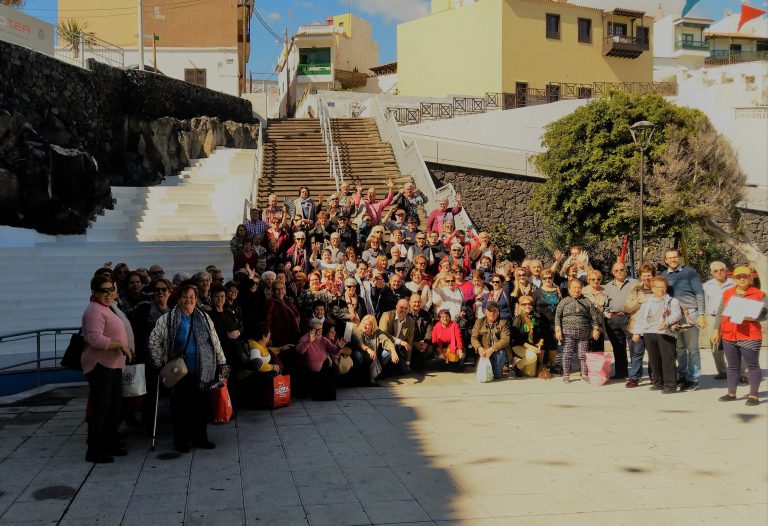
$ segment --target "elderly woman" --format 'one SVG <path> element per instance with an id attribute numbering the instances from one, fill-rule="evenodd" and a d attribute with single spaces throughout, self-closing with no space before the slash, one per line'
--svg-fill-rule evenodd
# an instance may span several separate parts
<path id="1" fill-rule="evenodd" d="M 130 314 L 138 305 L 149 302 L 150 296 L 146 294 L 142 291 L 144 285 L 142 281 L 142 273 L 135 271 L 133 271 L 128 273 L 126 280 L 126 289 L 125 293 L 120 299 L 121 310 L 127 314 Z"/>
<path id="2" fill-rule="evenodd" d="M 759 404 L 758 393 L 762 376 L 759 363 L 759 352 L 762 340 L 761 321 L 765 320 L 768 310 L 768 298 L 764 292 L 753 286 L 751 270 L 746 265 L 734 268 L 733 276 L 736 286 L 723 292 L 723 298 L 716 319 L 712 342 L 716 343 L 721 339 L 728 364 L 727 377 L 727 393 L 718 400 L 725 402 L 736 400 L 736 389 L 739 382 L 741 361 L 746 361 L 750 392 L 746 401 L 747 406 L 755 406 Z M 763 303 L 759 314 L 756 318 L 746 317 L 739 322 L 724 314 L 725 310 L 734 298 Z"/>
<path id="3" fill-rule="evenodd" d="M 224 353 L 212 320 L 205 312 L 197 308 L 199 299 L 197 287 L 188 283 L 181 286 L 179 292 L 179 302 L 173 310 L 159 318 L 150 336 L 149 345 L 152 364 L 159 369 L 173 359 L 181 356 L 189 372 L 172 387 L 171 403 L 175 449 L 181 453 L 188 453 L 190 440 L 193 447 L 201 449 L 212 449 L 216 446 L 207 439 L 207 423 L 209 412 L 210 388 L 219 376 L 227 377 L 229 372 Z"/>
<path id="4" fill-rule="evenodd" d="M 413 268 L 410 273 L 410 277 L 411 281 L 406 282 L 405 286 L 411 293 L 420 295 L 422 302 L 422 308 L 429 311 L 433 303 L 432 296 L 432 289 L 425 279 L 422 271 L 416 268 Z"/>
<path id="5" fill-rule="evenodd" d="M 314 319 L 310 323 L 309 332 L 301 337 L 296 346 L 296 351 L 299 355 L 301 367 L 299 373 L 306 385 L 315 398 L 319 398 L 319 389 L 329 381 L 333 382 L 334 371 L 333 366 L 333 357 L 338 354 L 340 350 L 336 344 L 323 335 L 323 321 Z"/>
<path id="6" fill-rule="evenodd" d="M 241 224 L 237 226 L 236 231 L 234 237 L 230 241 L 230 249 L 234 259 L 243 249 L 243 244 L 247 237 L 247 230 L 245 224 Z"/>
<path id="7" fill-rule="evenodd" d="M 381 245 L 381 241 L 376 236 L 369 236 L 366 242 L 366 250 L 362 254 L 361 259 L 367 263 L 371 267 L 375 266 L 377 261 L 378 256 L 388 257 Z M 385 267 L 386 265 L 386 259 L 385 261 Z"/>
<path id="8" fill-rule="evenodd" d="M 491 289 L 483 301 L 483 308 L 491 301 L 497 304 L 500 312 L 501 319 L 511 322 L 515 311 L 516 302 L 504 289 L 505 278 L 502 274 L 498 273 L 492 276 L 491 281 Z"/>
<path id="9" fill-rule="evenodd" d="M 592 303 L 582 295 L 582 282 L 577 279 L 570 279 L 569 284 L 569 296 L 558 304 L 555 315 L 555 335 L 557 340 L 563 343 L 563 381 L 567 383 L 572 381 L 570 377 L 572 355 L 577 351 L 581 367 L 582 378 L 588 383 L 586 360 L 586 353 L 589 348 L 590 328 L 592 339 L 597 340 L 600 336 L 600 319 Z"/>
<path id="10" fill-rule="evenodd" d="M 514 285 L 511 287 L 510 296 L 513 302 L 517 303 L 519 297 L 524 296 L 532 296 L 536 287 L 530 280 L 530 274 L 528 268 L 520 266 L 514 270 Z M 515 314 L 517 310 L 515 307 Z"/>
<path id="11" fill-rule="evenodd" d="M 600 321 L 601 337 L 590 342 L 590 352 L 604 352 L 604 339 L 603 335 L 606 334 L 604 313 L 607 303 L 607 298 L 601 282 L 603 277 L 600 271 L 594 269 L 587 271 L 587 286 L 583 288 L 582 293 L 594 306 Z"/>
<path id="12" fill-rule="evenodd" d="M 442 285 L 433 289 L 433 304 L 436 316 L 443 310 L 447 310 L 450 316 L 453 321 L 458 321 L 462 313 L 462 307 L 464 303 L 464 296 L 459 286 L 457 274 L 448 272 L 442 280 Z"/>
<path id="13" fill-rule="evenodd" d="M 655 275 L 655 269 L 653 265 L 645 264 L 639 269 L 640 279 L 631 285 L 622 310 L 631 316 L 628 325 L 628 331 L 632 333 L 634 326 L 637 322 L 637 314 L 640 308 L 652 293 L 651 282 Z M 642 370 L 643 360 L 645 353 L 645 344 L 642 337 L 637 341 L 631 341 L 630 348 L 631 361 L 629 371 L 629 379 L 624 387 L 633 388 L 637 387 L 642 376 Z M 648 373 L 651 377 L 650 362 Z"/>
<path id="14" fill-rule="evenodd" d="M 557 341 L 555 337 L 554 322 L 557 306 L 562 298 L 562 293 L 559 287 L 555 283 L 555 272 L 548 268 L 541 271 L 542 286 L 534 291 L 532 298 L 534 309 L 539 318 L 540 324 L 539 331 L 543 340 L 543 347 L 550 366 L 556 368 L 557 354 Z"/>
<path id="15" fill-rule="evenodd" d="M 300 334 L 299 329 L 300 320 L 299 311 L 291 297 L 286 296 L 286 285 L 281 281 L 275 281 L 272 287 L 272 297 L 266 302 L 266 322 L 272 333 L 272 344 L 279 347 L 286 345 L 295 345 Z"/>
<path id="16" fill-rule="evenodd" d="M 432 343 L 441 358 L 445 363 L 454 366 L 458 372 L 463 364 L 464 354 L 464 347 L 460 328 L 458 324 L 452 320 L 449 310 L 444 308 L 438 311 L 437 315 L 438 321 L 432 329 Z"/>
<path id="17" fill-rule="evenodd" d="M 460 213 L 462 209 L 461 202 L 462 202 L 460 193 L 456 193 L 456 206 L 449 209 L 448 205 L 449 203 L 447 197 L 441 197 L 438 201 L 438 207 L 429 214 L 427 221 L 427 232 L 440 232 L 445 222 L 449 221 L 453 222 L 453 218 Z"/>
<path id="18" fill-rule="evenodd" d="M 210 291 L 212 283 L 212 276 L 207 272 L 203 271 L 194 274 L 192 278 L 194 284 L 197 288 L 197 292 L 199 304 L 199 307 L 208 312 L 212 309 L 212 303 L 210 295 Z"/>
<path id="19" fill-rule="evenodd" d="M 385 332 L 378 328 L 377 319 L 372 315 L 366 315 L 361 321 L 358 327 L 352 331 L 352 337 L 350 344 L 354 364 L 353 371 L 357 371 L 356 376 L 361 380 L 367 380 L 368 385 L 376 385 L 376 379 L 382 367 L 391 361 L 395 364 L 399 363 L 399 357 L 396 351 L 394 342 Z M 371 367 L 374 360 L 377 360 L 381 367 Z"/>
<path id="20" fill-rule="evenodd" d="M 125 322 L 110 308 L 116 296 L 116 288 L 113 279 L 106 275 L 96 275 L 90 282 L 91 294 L 90 302 L 82 316 L 82 333 L 85 340 L 85 347 L 81 356 L 81 365 L 89 385 L 89 400 L 91 404 L 91 415 L 88 426 L 86 462 L 109 463 L 114 462 L 113 455 L 123 456 L 126 454 L 125 445 L 117 441 L 117 431 L 121 422 L 122 380 L 122 369 L 128 359 L 133 358 L 133 350 L 130 346 Z"/>
<path id="21" fill-rule="evenodd" d="M 244 330 L 241 321 L 236 316 L 234 311 L 227 307 L 226 288 L 219 286 L 213 286 L 211 293 L 213 307 L 209 314 L 212 320 L 224 352 L 227 363 L 234 367 L 242 361 L 241 353 L 244 349 L 244 341 L 242 337 Z"/>
<path id="22" fill-rule="evenodd" d="M 668 282 L 666 278 L 658 276 L 651 279 L 652 295 L 642 304 L 638 312 L 632 331 L 633 335 L 632 340 L 636 343 L 643 339 L 647 350 L 652 371 L 652 390 L 660 390 L 666 394 L 675 393 L 677 389 L 676 338 L 674 327 L 682 318 L 683 314 L 678 301 L 667 294 Z"/>
<path id="23" fill-rule="evenodd" d="M 301 317 L 303 332 L 305 332 L 308 327 L 307 323 L 312 316 L 314 305 L 317 301 L 321 301 L 326 305 L 334 300 L 334 296 L 326 290 L 322 281 L 322 276 L 319 272 L 315 271 L 309 274 L 308 279 L 308 288 L 302 292 L 297 301 L 297 306 Z"/>

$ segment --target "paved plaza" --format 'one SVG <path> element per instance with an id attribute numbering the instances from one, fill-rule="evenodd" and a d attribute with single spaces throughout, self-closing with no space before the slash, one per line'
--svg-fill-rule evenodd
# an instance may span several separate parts
<path id="1" fill-rule="evenodd" d="M 747 408 L 743 402 L 717 403 L 725 384 L 706 376 L 699 391 L 669 395 L 648 391 L 647 379 L 639 389 L 626 389 L 620 381 L 599 388 L 578 382 L 567 385 L 556 379 L 509 379 L 491 384 L 477 384 L 473 374 L 433 373 L 423 378 L 413 376 L 385 382 L 386 388 L 342 389 L 336 402 L 294 401 L 292 406 L 274 411 L 243 411 L 229 425 L 208 427 L 217 449 L 180 455 L 172 450 L 167 408 L 161 409 L 164 422 L 156 452 L 149 452 L 150 440 L 134 429 L 128 430 L 129 455 L 108 466 L 85 463 L 84 387 L 59 389 L 25 405 L 0 407 L 0 524 L 125 525 L 356 525 L 373 524 L 658 525 L 715 524 L 764 526 L 768 521 L 768 404 Z"/>

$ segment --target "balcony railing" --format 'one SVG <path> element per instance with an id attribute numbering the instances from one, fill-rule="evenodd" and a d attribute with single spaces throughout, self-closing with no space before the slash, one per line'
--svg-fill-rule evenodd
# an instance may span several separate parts
<path id="1" fill-rule="evenodd" d="M 332 70 L 330 63 L 320 63 L 316 64 L 299 64 L 297 68 L 297 75 L 311 75 L 315 76 L 324 75 L 330 75 Z"/>
<path id="2" fill-rule="evenodd" d="M 625 58 L 638 58 L 646 48 L 644 39 L 636 37 L 621 35 L 613 35 L 605 38 L 603 45 L 603 52 L 604 56 L 611 56 Z"/>
<path id="3" fill-rule="evenodd" d="M 768 51 L 748 51 L 734 52 L 726 50 L 713 50 L 703 63 L 707 66 L 717 66 L 756 61 L 768 61 Z"/>
<path id="4" fill-rule="evenodd" d="M 679 50 L 682 49 L 686 50 L 703 51 L 709 51 L 710 47 L 708 42 L 703 41 L 685 40 L 678 40 L 675 45 L 675 50 Z"/>

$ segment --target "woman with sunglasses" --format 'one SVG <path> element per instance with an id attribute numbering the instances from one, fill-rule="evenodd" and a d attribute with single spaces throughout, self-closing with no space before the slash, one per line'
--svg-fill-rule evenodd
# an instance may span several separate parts
<path id="1" fill-rule="evenodd" d="M 451 320 L 458 322 L 461 316 L 465 299 L 458 282 L 460 278 L 457 274 L 450 273 L 446 273 L 441 286 L 433 289 L 433 305 L 436 316 L 444 310 L 449 312 Z"/>
<path id="2" fill-rule="evenodd" d="M 517 313 L 517 308 L 516 303 L 521 296 L 532 296 L 536 288 L 536 286 L 529 280 L 530 274 L 528 268 L 520 266 L 514 270 L 514 284 L 510 293 L 511 300 L 515 303 L 514 312 Z"/>
<path id="3" fill-rule="evenodd" d="M 539 318 L 540 324 L 539 331 L 543 342 L 543 348 L 549 367 L 556 367 L 557 363 L 557 341 L 555 337 L 555 314 L 557 306 L 562 299 L 562 294 L 560 288 L 555 283 L 555 274 L 553 270 L 549 269 L 544 269 L 541 274 L 542 286 L 534 291 L 532 298 L 534 309 Z"/>
<path id="4" fill-rule="evenodd" d="M 555 315 L 555 335 L 557 340 L 563 343 L 563 381 L 567 383 L 571 381 L 570 374 L 571 360 L 575 351 L 578 355 L 583 380 L 588 382 L 586 362 L 586 353 L 589 348 L 590 335 L 594 341 L 600 337 L 600 330 L 599 317 L 592 303 L 582 295 L 582 282 L 578 279 L 570 279 L 569 284 L 569 296 L 558 304 Z"/>
<path id="5" fill-rule="evenodd" d="M 134 353 L 129 344 L 126 324 L 110 307 L 115 299 L 117 291 L 113 279 L 107 275 L 101 274 L 93 277 L 90 284 L 91 292 L 90 301 L 82 317 L 82 332 L 85 342 L 85 346 L 81 356 L 81 366 L 89 385 L 89 399 L 91 406 L 91 412 L 88 429 L 86 461 L 96 463 L 110 463 L 114 461 L 113 455 L 122 456 L 127 454 L 124 444 L 117 441 L 117 431 L 121 421 L 122 383 L 122 370 L 127 360 L 133 359 Z"/>
<path id="6" fill-rule="evenodd" d="M 601 272 L 595 269 L 587 271 L 587 286 L 583 288 L 582 293 L 592 303 L 599 317 L 601 334 L 600 338 L 591 340 L 590 343 L 590 352 L 604 352 L 605 321 L 604 314 L 607 303 L 607 297 L 604 289 L 601 283 L 603 277 Z"/>
<path id="7" fill-rule="evenodd" d="M 711 339 L 712 343 L 716 345 L 721 339 L 728 364 L 727 377 L 727 393 L 718 400 L 725 402 L 736 400 L 736 389 L 739 382 L 741 361 L 746 362 L 750 391 L 745 404 L 753 407 L 759 404 L 758 393 L 762 375 L 759 363 L 759 352 L 762 340 L 762 330 L 760 322 L 766 319 L 768 312 L 768 297 L 764 292 L 753 286 L 752 272 L 746 265 L 734 268 L 733 276 L 736 286 L 725 291 L 716 319 L 715 326 Z M 739 323 L 723 313 L 734 298 L 760 302 L 763 306 L 756 318 L 746 317 Z"/>
<path id="8" fill-rule="evenodd" d="M 502 274 L 497 273 L 492 276 L 491 281 L 491 290 L 484 300 L 483 309 L 488 303 L 492 301 L 496 303 L 499 309 L 500 318 L 511 323 L 516 303 L 516 297 L 514 300 L 504 289 L 505 278 Z"/>

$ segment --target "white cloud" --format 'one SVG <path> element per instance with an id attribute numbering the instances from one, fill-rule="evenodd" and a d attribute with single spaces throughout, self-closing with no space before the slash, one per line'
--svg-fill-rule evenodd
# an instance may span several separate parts
<path id="1" fill-rule="evenodd" d="M 414 19 L 429 14 L 430 9 L 428 0 L 352 0 L 353 9 L 374 16 L 380 16 L 386 23 L 393 22 L 398 23 Z M 339 4 L 348 5 L 348 0 L 339 0 Z"/>
<path id="2" fill-rule="evenodd" d="M 281 14 L 277 12 L 270 12 L 268 13 L 267 13 L 265 19 L 269 22 L 275 22 L 281 19 Z"/>

